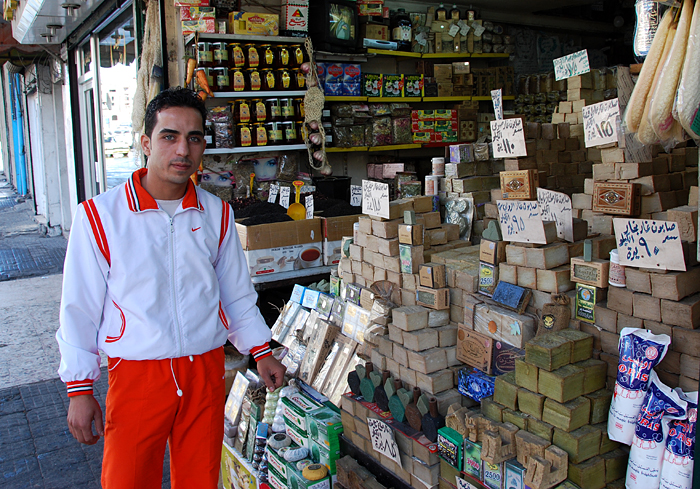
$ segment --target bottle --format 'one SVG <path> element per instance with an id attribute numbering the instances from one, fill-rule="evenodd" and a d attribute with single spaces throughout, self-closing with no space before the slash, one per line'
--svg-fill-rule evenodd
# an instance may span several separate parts
<path id="1" fill-rule="evenodd" d="M 440 5 L 438 9 L 436 9 L 435 16 L 435 20 L 442 21 L 446 21 L 447 19 L 446 18 L 447 12 L 445 8 L 443 3 L 440 3 Z"/>
<path id="2" fill-rule="evenodd" d="M 456 5 L 457 4 L 453 4 L 452 8 L 449 13 L 451 21 L 452 20 L 458 21 L 460 18 L 460 12 Z"/>
<path id="3" fill-rule="evenodd" d="M 397 50 L 411 52 L 412 30 L 412 24 L 409 16 L 403 8 L 399 8 L 393 17 L 391 26 L 392 28 L 392 40 L 397 42 Z"/>

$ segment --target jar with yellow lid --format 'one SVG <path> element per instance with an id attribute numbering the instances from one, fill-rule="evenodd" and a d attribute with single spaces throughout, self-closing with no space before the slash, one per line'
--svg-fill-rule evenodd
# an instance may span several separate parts
<path id="1" fill-rule="evenodd" d="M 242 47 L 240 43 L 231 43 L 228 45 L 229 53 L 228 57 L 230 61 L 230 66 L 238 68 L 243 68 L 246 62 L 244 52 Z"/>

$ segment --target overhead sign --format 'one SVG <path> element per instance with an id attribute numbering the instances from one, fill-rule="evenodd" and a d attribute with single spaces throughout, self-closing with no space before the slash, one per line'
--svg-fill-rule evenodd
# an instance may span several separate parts
<path id="1" fill-rule="evenodd" d="M 280 200 L 279 204 L 286 209 L 289 207 L 289 204 L 291 189 L 290 187 L 281 187 L 280 190 Z"/>
<path id="2" fill-rule="evenodd" d="M 490 122 L 491 128 L 494 158 L 511 158 L 523 156 L 527 156 L 522 119 L 518 118 L 510 119 L 495 120 Z"/>
<path id="3" fill-rule="evenodd" d="M 304 218 L 309 219 L 313 219 L 314 215 L 314 202 L 313 195 L 307 195 L 305 198 L 306 217 Z"/>
<path id="4" fill-rule="evenodd" d="M 686 271 L 683 249 L 677 222 L 650 220 L 615 218 L 613 221 L 620 265 L 647 268 Z"/>
<path id="5" fill-rule="evenodd" d="M 544 189 L 538 187 L 537 192 L 538 202 L 541 214 L 542 221 L 555 221 L 558 237 L 570 242 L 574 242 L 573 229 L 573 222 L 572 203 L 571 198 L 567 195 L 562 193 Z"/>
<path id="6" fill-rule="evenodd" d="M 590 68 L 587 50 L 583 50 L 578 52 L 559 58 L 553 60 L 555 74 L 555 78 L 557 81 L 590 72 Z"/>
<path id="7" fill-rule="evenodd" d="M 537 201 L 498 200 L 497 203 L 499 214 L 499 222 L 504 242 L 505 241 L 546 244 L 546 238 L 543 223 L 539 206 Z"/>
<path id="8" fill-rule="evenodd" d="M 396 443 L 393 430 L 385 423 L 379 419 L 371 418 L 367 418 L 367 422 L 369 429 L 372 445 L 374 450 L 386 456 L 396 462 L 400 466 L 402 464 L 397 443 Z"/>
<path id="9" fill-rule="evenodd" d="M 362 206 L 362 186 L 351 185 L 351 190 L 350 205 L 355 206 Z"/>
<path id="10" fill-rule="evenodd" d="M 617 143 L 619 138 L 618 127 L 620 123 L 619 99 L 615 99 L 610 100 L 588 106 L 584 106 L 582 110 L 584 124 L 585 146 L 590 147 L 613 143 Z"/>
<path id="11" fill-rule="evenodd" d="M 362 180 L 362 213 L 369 215 L 389 219 L 389 188 L 388 184 L 366 180 Z"/>
<path id="12" fill-rule="evenodd" d="M 503 116 L 502 89 L 491 90 L 491 96 L 494 108 L 494 111 L 496 120 L 502 120 Z"/>

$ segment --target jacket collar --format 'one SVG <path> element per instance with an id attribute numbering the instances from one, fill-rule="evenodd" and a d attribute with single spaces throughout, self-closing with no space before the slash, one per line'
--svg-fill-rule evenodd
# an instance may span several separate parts
<path id="1" fill-rule="evenodd" d="M 141 183 L 141 178 L 147 174 L 147 168 L 141 168 L 132 173 L 125 186 L 127 202 L 130 210 L 137 213 L 148 210 L 158 210 L 159 206 L 155 200 L 143 187 Z M 204 210 L 198 198 L 196 187 L 190 178 L 187 183 L 187 188 L 182 203 L 183 210 L 194 208 L 200 211 Z"/>

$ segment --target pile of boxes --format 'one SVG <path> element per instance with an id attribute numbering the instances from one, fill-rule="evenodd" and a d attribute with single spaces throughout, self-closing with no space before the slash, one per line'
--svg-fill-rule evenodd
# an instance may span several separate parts
<path id="1" fill-rule="evenodd" d="M 413 138 L 414 143 L 458 142 L 458 117 L 457 110 L 445 109 L 435 109 L 433 110 L 412 110 L 411 115 Z"/>
<path id="2" fill-rule="evenodd" d="M 317 63 L 318 77 L 320 86 L 324 91 L 325 95 L 330 96 L 360 96 L 363 94 L 362 85 L 363 78 L 360 64 L 340 63 Z"/>

